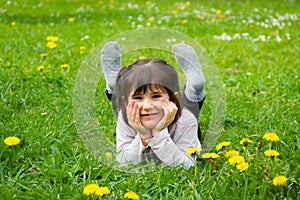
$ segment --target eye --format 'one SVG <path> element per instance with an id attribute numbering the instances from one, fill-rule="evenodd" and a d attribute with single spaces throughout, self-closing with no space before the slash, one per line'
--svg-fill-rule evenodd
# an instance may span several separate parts
<path id="1" fill-rule="evenodd" d="M 163 96 L 159 94 L 158 94 L 156 94 L 151 97 L 155 98 L 159 98 Z"/>

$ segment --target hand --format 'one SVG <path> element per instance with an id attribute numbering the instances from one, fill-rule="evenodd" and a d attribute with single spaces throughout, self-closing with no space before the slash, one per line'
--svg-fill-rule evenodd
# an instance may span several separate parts
<path id="1" fill-rule="evenodd" d="M 162 106 L 164 113 L 164 115 L 160 122 L 157 125 L 152 131 L 153 136 L 155 136 L 157 134 L 162 130 L 166 128 L 174 121 L 176 114 L 178 110 L 176 104 L 170 101 L 166 98 L 162 101 Z"/>
<path id="2" fill-rule="evenodd" d="M 140 109 L 137 102 L 133 101 L 130 101 L 127 106 L 126 108 L 127 110 L 127 117 L 129 125 L 139 133 L 141 138 L 148 138 L 151 136 L 152 136 L 151 130 L 145 128 L 142 124 L 140 120 Z"/>

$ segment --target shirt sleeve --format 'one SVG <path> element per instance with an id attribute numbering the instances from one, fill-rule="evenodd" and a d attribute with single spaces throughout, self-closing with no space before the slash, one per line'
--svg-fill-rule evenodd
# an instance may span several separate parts
<path id="1" fill-rule="evenodd" d="M 143 152 L 144 151 L 146 147 L 142 144 L 141 139 L 139 135 L 136 131 L 126 124 L 123 118 L 121 113 L 119 113 L 117 123 L 116 135 L 117 141 L 116 139 L 117 160 L 122 163 L 132 162 L 136 163 L 141 161 L 144 159 Z"/>
<path id="2" fill-rule="evenodd" d="M 190 155 L 186 154 L 186 152 L 189 148 L 196 147 L 201 147 L 197 134 L 198 128 L 198 123 L 195 117 L 186 112 L 190 111 L 183 111 L 184 115 L 177 123 L 177 125 L 173 140 L 171 138 L 167 128 L 162 130 L 161 132 L 152 138 L 151 138 L 146 141 L 158 158 L 169 167 L 177 165 L 183 164 L 186 169 L 194 165 L 194 158 Z"/>

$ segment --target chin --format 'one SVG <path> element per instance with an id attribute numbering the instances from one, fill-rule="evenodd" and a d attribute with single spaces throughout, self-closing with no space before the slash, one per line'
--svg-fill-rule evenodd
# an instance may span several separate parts
<path id="1" fill-rule="evenodd" d="M 154 129 L 157 125 L 158 124 L 154 124 L 142 123 L 144 127 L 150 130 Z"/>

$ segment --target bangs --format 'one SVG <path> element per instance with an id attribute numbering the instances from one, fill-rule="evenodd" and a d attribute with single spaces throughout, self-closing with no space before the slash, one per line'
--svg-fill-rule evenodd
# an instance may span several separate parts
<path id="1" fill-rule="evenodd" d="M 147 84 L 146 84 L 138 88 L 134 91 L 133 95 L 137 95 L 144 94 L 148 91 L 146 90 L 151 90 L 149 91 L 154 92 L 158 91 L 161 92 L 165 92 L 167 91 L 165 87 L 162 85 L 155 83 L 149 83 Z"/>

